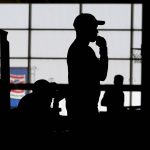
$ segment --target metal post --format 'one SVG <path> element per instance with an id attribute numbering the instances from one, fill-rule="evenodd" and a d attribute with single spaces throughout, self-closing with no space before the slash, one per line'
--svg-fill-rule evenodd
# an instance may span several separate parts
<path id="1" fill-rule="evenodd" d="M 0 112 L 8 112 L 10 109 L 10 77 L 9 60 L 9 42 L 7 40 L 7 34 L 9 33 L 3 30 L 0 30 L 0 47 L 1 63 L 1 77 L 0 81 L 1 79 L 0 92 Z"/>

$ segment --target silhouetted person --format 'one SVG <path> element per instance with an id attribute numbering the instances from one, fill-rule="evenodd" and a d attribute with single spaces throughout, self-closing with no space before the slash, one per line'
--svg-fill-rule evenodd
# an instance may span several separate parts
<path id="1" fill-rule="evenodd" d="M 98 21 L 93 15 L 89 14 L 81 14 L 75 18 L 73 25 L 75 29 L 76 33 L 76 38 L 71 45 L 68 51 L 67 58 L 68 70 L 69 90 L 70 88 L 68 99 L 67 97 L 66 104 L 67 110 L 69 118 L 73 118 L 79 120 L 75 123 L 85 122 L 82 120 L 89 120 L 95 117 L 98 113 L 97 105 L 99 100 L 100 92 L 100 81 L 104 81 L 106 77 L 107 73 L 108 65 L 107 46 L 106 42 L 104 38 L 100 36 L 98 36 L 98 28 L 97 30 L 98 25 L 104 25 L 105 21 Z M 90 42 L 95 42 L 96 40 L 96 44 L 100 49 L 99 48 L 100 59 L 96 57 L 96 56 L 93 50 L 89 45 Z"/>
<path id="2" fill-rule="evenodd" d="M 56 121 L 55 118 L 56 117 L 55 113 L 51 107 L 50 107 L 52 100 L 52 99 L 55 95 L 56 89 L 56 83 L 50 83 L 47 81 L 43 79 L 39 79 L 41 80 L 37 80 L 33 85 L 33 92 L 28 94 L 21 99 L 18 106 L 18 111 L 21 115 L 20 120 L 23 120 L 21 121 L 20 121 L 26 129 L 27 128 L 31 133 L 35 134 L 39 133 L 41 134 L 46 133 L 51 130 L 54 129 Z M 23 130 L 22 131 L 23 133 Z"/>
<path id="3" fill-rule="evenodd" d="M 19 103 L 18 108 L 21 112 L 30 112 L 35 113 L 33 112 L 38 113 L 36 112 L 42 113 L 50 110 L 50 105 L 55 94 L 55 83 L 50 83 L 47 81 L 43 79 L 39 79 L 41 80 L 37 80 L 33 85 L 33 92 L 29 94 L 28 94 L 21 99 Z"/>
<path id="4" fill-rule="evenodd" d="M 123 112 L 125 110 L 124 105 L 124 93 L 122 89 L 123 81 L 124 79 L 122 75 L 115 75 L 114 80 L 114 87 L 105 92 L 104 96 L 101 102 L 102 107 L 103 106 L 106 106 L 107 107 L 107 111 L 110 112 Z"/>

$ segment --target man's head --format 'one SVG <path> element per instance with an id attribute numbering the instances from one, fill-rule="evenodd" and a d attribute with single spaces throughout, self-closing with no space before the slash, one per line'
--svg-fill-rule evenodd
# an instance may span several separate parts
<path id="1" fill-rule="evenodd" d="M 115 75 L 114 80 L 114 84 L 120 86 L 118 85 L 123 85 L 124 76 L 123 78 L 123 76 L 118 74 L 119 75 Z"/>
<path id="2" fill-rule="evenodd" d="M 43 79 L 39 79 L 41 80 L 38 80 L 34 83 L 33 88 L 33 92 L 38 94 L 39 95 L 44 96 L 42 97 L 46 96 L 53 97 L 55 95 L 56 89 L 57 84 L 55 82 L 51 83 L 50 84 L 47 80 Z"/>
<path id="3" fill-rule="evenodd" d="M 89 41 L 94 42 L 96 39 L 98 31 L 97 28 L 98 25 L 104 25 L 105 23 L 105 21 L 101 21 L 96 19 L 93 15 L 87 13 L 83 13 L 79 15 L 75 18 L 73 25 L 77 33 L 77 35 L 86 36 L 84 37 L 89 39 Z"/>

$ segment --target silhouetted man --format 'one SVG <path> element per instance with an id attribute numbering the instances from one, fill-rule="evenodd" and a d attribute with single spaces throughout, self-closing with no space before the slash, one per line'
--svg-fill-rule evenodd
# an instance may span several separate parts
<path id="1" fill-rule="evenodd" d="M 114 87 L 105 92 L 104 96 L 101 102 L 102 107 L 103 106 L 106 106 L 107 107 L 107 111 L 110 112 L 123 112 L 125 110 L 124 107 L 124 94 L 122 89 L 123 81 L 124 79 L 122 75 L 115 75 L 114 80 Z"/>
<path id="2" fill-rule="evenodd" d="M 69 48 L 67 57 L 68 71 L 68 75 L 69 85 L 70 89 L 68 98 L 66 101 L 66 105 L 68 113 L 68 115 L 72 118 L 83 120 L 90 119 L 96 116 L 98 113 L 97 105 L 99 100 L 100 92 L 100 81 L 104 81 L 106 77 L 107 73 L 108 65 L 107 46 L 106 42 L 104 38 L 100 36 L 98 36 L 98 28 L 97 30 L 98 25 L 104 25 L 105 21 L 98 21 L 93 15 L 89 14 L 81 14 L 75 18 L 73 25 L 75 29 L 76 33 L 76 38 Z M 89 45 L 90 42 L 95 42 L 96 40 L 96 44 L 100 49 L 99 48 L 100 59 L 97 58 L 93 50 Z"/>
<path id="3" fill-rule="evenodd" d="M 50 105 L 52 101 L 53 96 L 54 97 L 56 89 L 56 84 L 54 83 L 50 83 L 47 81 L 43 79 L 39 79 L 41 80 L 37 80 L 33 85 L 33 92 L 29 94 L 28 94 L 21 99 L 18 106 L 19 111 L 24 112 L 41 113 L 46 112 L 50 110 Z"/>
<path id="4" fill-rule="evenodd" d="M 50 108 L 51 101 L 52 103 L 52 98 L 55 97 L 56 91 L 56 83 L 50 83 L 46 80 L 42 79 L 38 80 L 33 84 L 33 92 L 26 95 L 20 100 L 18 107 L 18 113 L 19 111 L 21 115 L 20 120 L 21 120 L 20 122 L 24 127 L 24 128 L 29 130 L 27 133 L 29 132 L 35 134 L 43 133 L 42 134 L 54 129 L 56 123 L 56 119 L 55 110 L 54 112 L 52 108 Z M 24 132 L 24 129 L 20 131 Z"/>

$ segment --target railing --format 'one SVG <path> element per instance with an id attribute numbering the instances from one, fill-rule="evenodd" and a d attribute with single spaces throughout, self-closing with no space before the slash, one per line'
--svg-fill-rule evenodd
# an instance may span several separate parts
<path id="1" fill-rule="evenodd" d="M 128 92 L 137 91 L 142 92 L 143 87 L 141 86 L 143 85 L 123 85 L 122 88 L 123 91 L 130 91 Z M 28 90 L 32 90 L 33 86 L 33 84 L 10 84 L 10 89 L 21 89 Z M 69 85 L 67 84 L 58 84 L 57 87 L 57 89 L 62 91 L 63 92 L 65 96 L 67 96 Z M 125 106 L 126 110 L 129 111 L 127 110 L 131 111 L 135 111 L 142 110 L 142 107 L 140 106 Z M 113 88 L 114 85 L 100 85 L 100 90 L 102 91 L 106 91 Z M 141 100 L 142 102 L 142 98 L 141 96 Z"/>
<path id="2" fill-rule="evenodd" d="M 32 90 L 33 86 L 33 84 L 32 83 L 29 83 L 25 84 L 10 84 L 10 89 L 21 89 Z M 143 89 L 142 85 L 123 85 L 122 88 L 123 91 L 142 91 L 142 87 Z M 114 85 L 110 85 L 106 84 L 108 85 L 100 85 L 100 90 L 104 91 L 112 88 Z M 68 88 L 68 84 L 58 84 L 58 88 L 64 88 L 64 89 Z"/>

